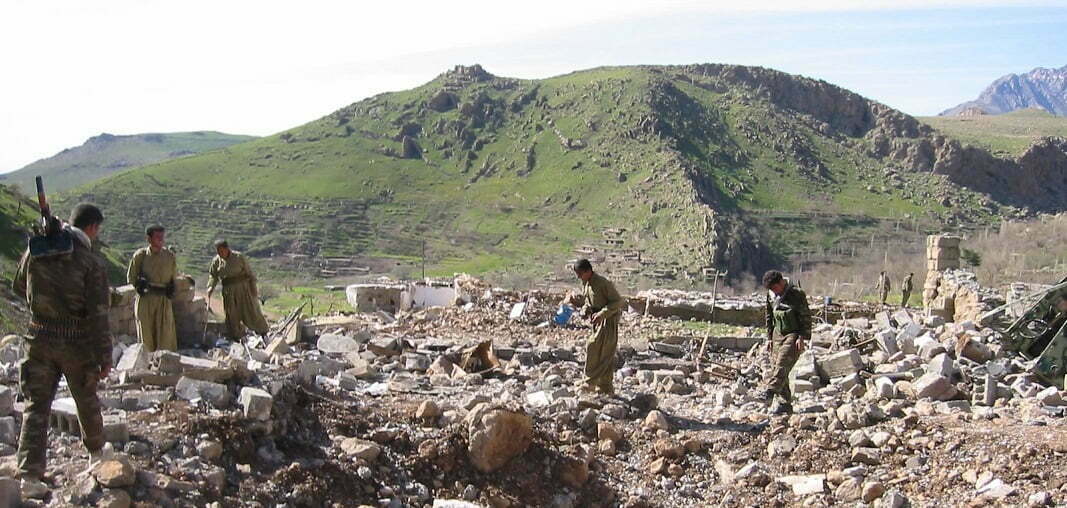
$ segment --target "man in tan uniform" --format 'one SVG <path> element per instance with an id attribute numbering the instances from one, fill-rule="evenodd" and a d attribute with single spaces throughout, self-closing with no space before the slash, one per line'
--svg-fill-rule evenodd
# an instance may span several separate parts
<path id="1" fill-rule="evenodd" d="M 618 339 L 618 327 L 624 302 L 614 285 L 604 277 L 594 272 L 591 263 L 584 258 L 575 265 L 575 275 L 583 282 L 583 290 L 586 300 L 582 314 L 591 319 L 594 327 L 594 333 L 587 343 L 586 376 L 586 388 L 610 395 L 614 393 L 613 378 L 616 366 L 616 354 Z"/>
<path id="2" fill-rule="evenodd" d="M 248 264 L 247 259 L 242 253 L 231 250 L 225 240 L 215 241 L 216 255 L 209 269 L 210 279 L 208 288 L 209 301 L 217 284 L 221 281 L 228 334 L 229 339 L 236 340 L 244 336 L 244 327 L 250 328 L 261 336 L 267 334 L 269 327 L 261 311 L 255 275 Z"/>
<path id="3" fill-rule="evenodd" d="M 171 299 L 174 293 L 177 270 L 175 254 L 164 246 L 165 236 L 165 228 L 157 225 L 145 229 L 148 245 L 136 251 L 128 267 L 127 279 L 128 283 L 134 285 L 138 294 L 135 304 L 138 334 L 147 352 L 161 350 L 174 351 L 178 348 L 174 315 Z"/>
<path id="4" fill-rule="evenodd" d="M 23 355 L 19 365 L 20 389 L 26 401 L 17 455 L 23 497 L 42 498 L 48 495 L 48 486 L 42 481 L 46 470 L 48 430 L 52 404 L 62 375 L 75 402 L 84 445 L 89 450 L 92 461 L 99 461 L 105 443 L 100 401 L 97 395 L 98 382 L 108 376 L 112 362 L 112 347 L 108 318 L 110 298 L 106 269 L 92 247 L 102 226 L 103 215 L 97 206 L 83 203 L 76 206 L 71 215 L 71 223 L 60 228 L 55 218 L 56 231 L 31 238 L 27 251 L 23 254 L 13 281 L 13 291 L 26 299 L 31 315 L 28 336 L 22 341 Z"/>
<path id="5" fill-rule="evenodd" d="M 886 305 L 887 300 L 889 293 L 891 289 L 891 284 L 889 278 L 885 272 L 886 271 L 882 271 L 879 276 L 879 279 L 877 284 L 877 288 L 879 291 L 880 302 L 882 306 Z"/>

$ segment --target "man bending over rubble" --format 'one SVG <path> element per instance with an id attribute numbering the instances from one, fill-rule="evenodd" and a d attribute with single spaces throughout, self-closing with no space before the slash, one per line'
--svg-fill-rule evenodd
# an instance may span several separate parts
<path id="1" fill-rule="evenodd" d="M 778 395 L 783 401 L 773 409 L 775 413 L 792 413 L 791 394 L 788 382 L 788 375 L 797 361 L 805 341 L 811 340 L 812 320 L 805 293 L 791 284 L 779 271 L 770 270 L 765 273 L 762 280 L 764 286 L 768 291 L 766 305 L 767 340 L 771 348 L 772 366 L 765 397 L 769 400 Z M 773 332 L 777 329 L 780 337 L 775 341 Z"/>
<path id="2" fill-rule="evenodd" d="M 594 328 L 594 333 L 587 343 L 586 376 L 585 389 L 609 395 L 614 394 L 613 379 L 616 363 L 616 354 L 618 339 L 618 327 L 624 302 L 612 282 L 594 272 L 591 264 L 586 258 L 577 262 L 574 269 L 576 275 L 583 283 L 583 290 L 586 300 L 586 304 L 582 311 L 582 315 L 591 318 Z"/>
<path id="3" fill-rule="evenodd" d="M 210 280 L 208 287 L 208 299 L 210 300 L 216 286 L 221 281 L 228 338 L 237 340 L 244 336 L 244 327 L 247 327 L 264 337 L 270 329 L 261 311 L 258 299 L 258 291 L 256 278 L 243 254 L 236 251 L 232 251 L 225 240 L 217 240 L 215 246 L 217 255 L 212 262 L 209 270 Z"/>
<path id="4" fill-rule="evenodd" d="M 31 498 L 45 498 L 49 489 L 43 481 L 48 450 L 47 441 L 51 408 L 62 375 L 76 404 L 83 440 L 93 462 L 101 459 L 104 439 L 101 405 L 96 392 L 99 380 L 106 378 L 111 368 L 112 348 L 108 319 L 110 291 L 104 264 L 92 250 L 104 218 L 97 206 L 82 203 L 76 206 L 71 215 L 71 223 L 31 239 L 29 249 L 23 254 L 13 282 L 14 292 L 26 298 L 31 314 L 29 334 L 23 341 L 23 356 L 20 362 L 20 389 L 26 400 L 18 449 L 18 466 L 20 471 L 22 495 Z"/>

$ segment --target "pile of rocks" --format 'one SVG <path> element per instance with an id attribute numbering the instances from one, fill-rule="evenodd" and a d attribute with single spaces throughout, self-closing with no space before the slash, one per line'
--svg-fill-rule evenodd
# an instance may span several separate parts
<path id="1" fill-rule="evenodd" d="M 580 391 L 587 326 L 559 327 L 508 318 L 515 301 L 487 298 L 478 303 L 391 314 L 380 312 L 306 320 L 303 337 L 247 338 L 241 345 L 218 341 L 207 347 L 146 355 L 137 343 L 116 346 L 116 371 L 101 392 L 110 441 L 118 453 L 88 477 L 78 476 L 85 463 L 69 401 L 58 402 L 50 470 L 56 488 L 48 502 L 55 504 L 244 506 L 283 503 L 290 506 L 355 505 L 390 506 L 626 506 L 868 503 L 877 506 L 957 504 L 966 500 L 1037 505 L 1067 501 L 1067 462 L 1062 451 L 1040 449 L 1037 444 L 1061 439 L 1065 406 L 1060 390 L 1039 384 L 1024 361 L 1001 349 L 996 331 L 903 311 L 818 325 L 811 344 L 791 374 L 795 415 L 774 416 L 759 387 L 769 361 L 758 338 L 738 337 L 706 343 L 692 323 L 624 313 L 615 398 L 591 396 Z M 0 454 L 10 456 L 21 409 L 7 389 L 10 411 L 0 390 L 0 444 Z M 0 347 L 0 364 L 17 357 L 17 342 Z M 17 381 L 16 370 L 2 369 L 10 386 Z"/>

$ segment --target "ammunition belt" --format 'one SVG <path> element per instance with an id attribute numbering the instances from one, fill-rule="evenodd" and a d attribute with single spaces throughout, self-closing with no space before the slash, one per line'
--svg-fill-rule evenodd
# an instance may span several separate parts
<path id="1" fill-rule="evenodd" d="M 148 285 L 145 291 L 149 294 L 153 294 L 166 296 L 169 292 L 167 287 L 163 287 L 152 285 Z"/>
<path id="2" fill-rule="evenodd" d="M 72 319 L 60 320 L 44 318 L 35 316 L 30 319 L 29 330 L 34 336 L 44 336 L 58 338 L 74 339 L 82 337 L 85 332 L 85 321 L 77 318 Z"/>

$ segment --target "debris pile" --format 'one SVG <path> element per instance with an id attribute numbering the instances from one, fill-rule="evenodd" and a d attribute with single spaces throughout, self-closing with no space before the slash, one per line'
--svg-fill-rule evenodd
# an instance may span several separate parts
<path id="1" fill-rule="evenodd" d="M 568 326 L 544 325 L 562 298 L 538 293 L 497 294 L 485 289 L 476 302 L 391 313 L 380 311 L 301 320 L 296 311 L 268 337 L 247 337 L 242 344 L 213 339 L 211 346 L 147 354 L 129 337 L 120 337 L 115 372 L 102 388 L 108 440 L 116 452 L 87 475 L 70 399 L 58 398 L 50 456 L 51 497 L 40 503 L 115 506 L 449 506 L 589 506 L 822 505 L 856 503 L 887 507 L 985 503 L 1040 506 L 1067 502 L 1067 435 L 1064 393 L 1033 378 L 1026 361 L 1001 347 L 996 331 L 903 310 L 818 324 L 812 341 L 791 374 L 795 415 L 773 415 L 760 387 L 767 361 L 760 330 L 740 328 L 730 337 L 711 337 L 701 323 L 627 312 L 622 317 L 616 397 L 594 396 L 580 392 L 588 324 L 575 317 Z M 9 458 L 3 476 L 10 476 L 21 408 L 10 388 L 0 392 L 0 452 Z M 6 386 L 17 384 L 18 340 L 6 340 L 0 351 Z M 521 320 L 509 317 L 520 302 L 524 306 Z"/>

